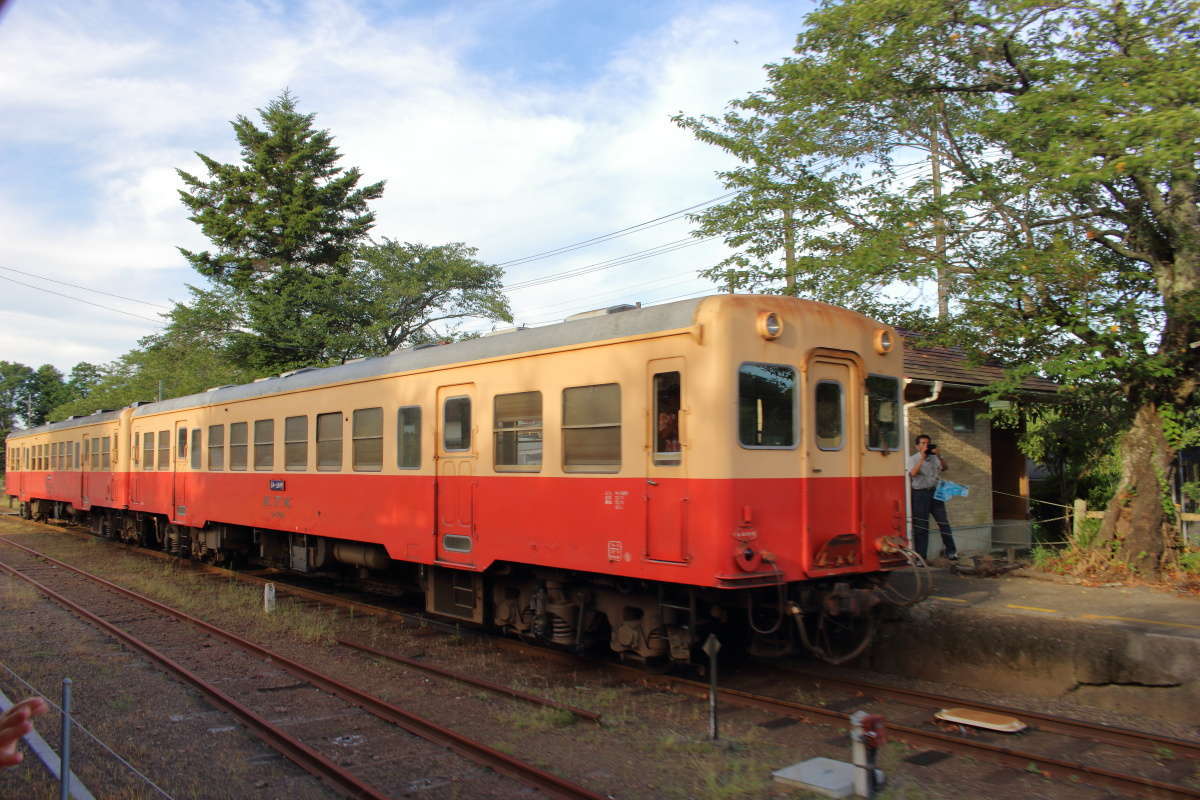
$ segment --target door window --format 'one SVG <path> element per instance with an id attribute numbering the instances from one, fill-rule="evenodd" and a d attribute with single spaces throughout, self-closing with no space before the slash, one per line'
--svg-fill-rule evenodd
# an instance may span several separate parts
<path id="1" fill-rule="evenodd" d="M 681 463 L 679 417 L 681 405 L 681 388 L 680 373 L 677 371 L 655 374 L 653 379 L 655 428 L 654 435 L 654 464 L 659 465 L 675 465 Z"/>
<path id="2" fill-rule="evenodd" d="M 471 404 L 470 397 L 454 397 L 446 399 L 444 405 L 443 444 L 445 451 L 466 451 L 470 449 L 471 443 Z"/>
<path id="3" fill-rule="evenodd" d="M 835 381 L 823 381 L 818 382 L 815 391 L 815 426 L 816 442 L 819 449 L 829 451 L 841 450 L 843 446 L 843 409 L 841 384 Z"/>

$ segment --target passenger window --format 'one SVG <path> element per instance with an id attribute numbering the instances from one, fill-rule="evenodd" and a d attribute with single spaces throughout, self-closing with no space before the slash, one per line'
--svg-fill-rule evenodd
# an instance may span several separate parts
<path id="1" fill-rule="evenodd" d="M 843 419 L 842 388 L 840 383 L 833 381 L 819 381 L 815 389 L 815 401 L 814 406 L 816 443 L 819 449 L 827 451 L 841 450 L 843 446 Z"/>
<path id="2" fill-rule="evenodd" d="M 74 454 L 73 459 L 73 469 L 78 470 L 80 469 L 80 442 L 76 441 L 73 447 Z"/>
<path id="3" fill-rule="evenodd" d="M 352 463 L 354 471 L 381 471 L 383 457 L 382 418 L 382 408 L 356 409 L 352 417 Z"/>
<path id="4" fill-rule="evenodd" d="M 170 470 L 170 431 L 165 430 L 158 432 L 158 451 L 157 466 L 158 470 Z"/>
<path id="5" fill-rule="evenodd" d="M 746 363 L 739 368 L 738 392 L 738 412 L 739 440 L 742 446 L 753 448 L 790 448 L 796 446 L 796 371 L 785 365 Z"/>
<path id="6" fill-rule="evenodd" d="M 274 440 L 274 419 L 254 421 L 254 470 L 273 470 Z"/>
<path id="7" fill-rule="evenodd" d="M 202 433 L 200 428 L 191 430 L 191 447 L 190 468 L 193 470 L 201 470 L 201 454 L 202 446 L 201 437 Z"/>
<path id="8" fill-rule="evenodd" d="M 654 464 L 659 465 L 678 465 L 681 461 L 681 450 L 679 424 L 679 414 L 681 406 L 681 386 L 680 373 L 677 371 L 655 374 L 653 383 L 654 399 L 653 419 L 655 420 L 654 445 Z"/>
<path id="9" fill-rule="evenodd" d="M 563 470 L 570 472 L 618 472 L 621 464 L 621 425 L 620 388 L 618 384 L 608 384 L 568 388 L 563 391 Z"/>
<path id="10" fill-rule="evenodd" d="M 154 457 L 155 453 L 153 432 L 145 432 L 143 435 L 143 470 L 149 471 L 154 469 Z"/>
<path id="11" fill-rule="evenodd" d="M 397 421 L 397 466 L 404 469 L 415 469 L 421 466 L 421 407 L 415 406 L 398 408 Z"/>
<path id="12" fill-rule="evenodd" d="M 211 471 L 220 471 L 224 469 L 224 425 L 215 425 L 208 428 L 208 469 Z"/>
<path id="13" fill-rule="evenodd" d="M 542 462 L 543 446 L 542 397 L 538 391 L 498 395 L 494 399 L 494 463 L 496 471 L 539 471 Z"/>
<path id="14" fill-rule="evenodd" d="M 307 469 L 308 421 L 308 416 L 286 417 L 284 434 L 285 442 L 285 469 L 290 470 L 302 471 Z"/>
<path id="15" fill-rule="evenodd" d="M 898 450 L 900 445 L 899 382 L 897 378 L 873 375 L 866 378 L 867 412 L 867 448 L 874 450 Z"/>
<path id="16" fill-rule="evenodd" d="M 101 471 L 110 471 L 112 464 L 110 457 L 111 453 L 111 437 L 105 436 L 101 438 Z"/>
<path id="17" fill-rule="evenodd" d="M 341 411 L 316 415 L 317 470 L 328 471 L 339 471 L 342 467 L 342 455 L 343 421 Z"/>
<path id="18" fill-rule="evenodd" d="M 242 471 L 246 470 L 248 461 L 248 424 L 244 422 L 230 423 L 229 430 L 229 470 Z"/>
<path id="19" fill-rule="evenodd" d="M 469 397 L 453 397 L 446 400 L 444 406 L 443 445 L 446 451 L 466 451 L 470 449 L 471 443 L 471 403 Z"/>
<path id="20" fill-rule="evenodd" d="M 188 433 L 186 428 L 182 427 L 177 429 L 177 437 L 176 458 L 183 461 L 187 455 Z"/>

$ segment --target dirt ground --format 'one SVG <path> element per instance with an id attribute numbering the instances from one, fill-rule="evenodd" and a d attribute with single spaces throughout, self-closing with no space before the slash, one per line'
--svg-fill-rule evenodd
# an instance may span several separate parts
<path id="1" fill-rule="evenodd" d="M 474 637 L 347 614 L 284 598 L 273 616 L 262 614 L 260 591 L 243 585 L 205 578 L 99 540 L 78 538 L 8 516 L 0 516 L 0 534 L 96 573 L 238 633 L 412 711 L 613 798 L 816 798 L 772 781 L 770 771 L 817 756 L 849 760 L 847 731 L 833 725 L 785 724 L 760 712 L 734 708 L 722 709 L 720 743 L 707 741 L 707 705 L 701 701 L 612 680 L 600 666 L 565 667 L 554 660 L 512 655 Z M 12 672 L 55 700 L 62 677 L 73 678 L 79 719 L 105 743 L 174 798 L 335 796 L 268 748 L 185 685 L 12 578 L 0 577 L 0 686 L 14 700 L 29 694 Z M 898 743 L 889 743 L 880 754 L 890 784 L 880 797 L 895 800 L 973 797 L 1008 798 L 1109 798 L 1110 792 L 957 756 L 935 761 Z M 338 646 L 340 636 L 602 713 L 602 724 L 591 724 L 564 712 L 530 705 Z M 97 746 L 88 744 L 81 752 L 76 771 L 97 797 L 163 797 Z M 57 797 L 36 759 L 29 755 L 24 766 L 0 772 L 0 797 Z M 429 774 L 427 784 L 413 787 L 411 797 L 461 797 L 452 776 Z M 38 726 L 49 741 L 57 742 L 57 724 L 48 718 Z M 0 545 L 0 562 L 11 549 Z"/>

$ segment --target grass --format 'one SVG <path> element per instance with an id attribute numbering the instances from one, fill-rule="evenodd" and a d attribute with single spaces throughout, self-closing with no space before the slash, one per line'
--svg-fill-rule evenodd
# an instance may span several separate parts
<path id="1" fill-rule="evenodd" d="M 516 728 L 535 732 L 567 727 L 576 724 L 577 718 L 572 712 L 557 708 L 541 706 L 529 706 L 522 703 L 522 707 L 500 715 L 501 720 Z"/>

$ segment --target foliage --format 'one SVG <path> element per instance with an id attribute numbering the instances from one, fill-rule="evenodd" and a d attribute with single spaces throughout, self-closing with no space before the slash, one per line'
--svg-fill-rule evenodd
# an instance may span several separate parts
<path id="1" fill-rule="evenodd" d="M 228 312 L 228 326 L 237 330 L 231 347 L 241 361 L 262 372 L 342 360 L 355 350 L 346 319 L 353 282 L 349 276 L 351 254 L 373 225 L 374 217 L 367 204 L 382 195 L 383 182 L 358 187 L 361 171 L 336 166 L 341 157 L 329 132 L 313 128 L 315 114 L 300 114 L 295 97 L 286 91 L 259 112 L 263 129 L 240 114 L 232 123 L 242 156 L 242 164 L 224 164 L 198 153 L 208 173 L 206 181 L 180 169 L 178 173 L 190 191 L 180 191 L 181 199 L 214 247 L 213 252 L 180 250 L 198 272 L 213 281 L 214 290 L 200 290 L 197 301 L 219 295 L 222 302 L 214 306 Z"/>
<path id="2" fill-rule="evenodd" d="M 739 251 L 720 275 L 733 288 L 773 283 L 794 268 L 796 292 L 889 317 L 883 297 L 933 280 L 949 298 L 942 333 L 975 354 L 1010 364 L 1007 379 L 993 388 L 1007 393 L 1033 374 L 1053 377 L 1087 400 L 1059 409 L 1063 416 L 1104 404 L 1104 425 L 1124 429 L 1118 502 L 1102 539 L 1118 540 L 1118 550 L 1152 571 L 1171 548 L 1158 503 L 1154 474 L 1136 466 L 1151 461 L 1164 470 L 1174 452 L 1163 438 L 1159 409 L 1180 414 L 1197 405 L 1200 351 L 1187 345 L 1200 338 L 1200 224 L 1196 129 L 1200 129 L 1200 7 L 1195 0 L 1059 3 L 1055 0 L 953 0 L 936 6 L 914 0 L 828 0 L 810 16 L 792 57 L 769 67 L 767 87 L 731 104 L 724 117 L 676 118 L 699 137 L 735 154 L 743 166 L 721 175 L 737 197 L 700 215 L 697 235 L 722 235 Z M 1091 420 L 1071 416 L 1076 427 Z"/>
<path id="3" fill-rule="evenodd" d="M 355 257 L 351 274 L 357 289 L 356 311 L 361 315 L 355 338 L 367 355 L 384 355 L 405 344 L 441 337 L 437 324 L 469 317 L 476 317 L 513 322 L 507 299 L 502 291 L 503 269 L 481 263 L 475 257 L 477 250 L 460 243 L 432 246 L 394 241 L 385 237 L 382 241 L 361 247 Z"/>

